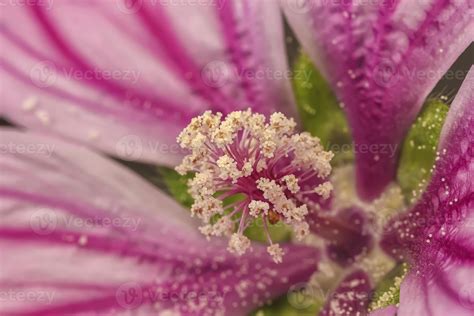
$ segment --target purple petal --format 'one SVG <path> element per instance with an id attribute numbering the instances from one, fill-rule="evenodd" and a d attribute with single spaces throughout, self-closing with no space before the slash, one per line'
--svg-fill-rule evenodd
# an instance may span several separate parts
<path id="1" fill-rule="evenodd" d="M 474 310 L 474 279 L 471 267 L 456 267 L 450 268 L 449 277 L 449 281 L 440 276 L 436 278 L 413 274 L 408 275 L 401 285 L 400 294 L 400 305 L 397 316 L 410 316 L 414 315 L 425 316 L 443 316 L 447 315 L 466 316 L 472 315 Z"/>
<path id="2" fill-rule="evenodd" d="M 452 0 L 418 1 L 408 0 L 382 1 L 335 1 L 309 0 L 305 1 L 291 0 L 284 2 L 289 21 L 300 40 L 317 65 L 332 84 L 339 98 L 345 104 L 356 146 L 357 175 L 359 193 L 366 199 L 376 198 L 394 177 L 398 155 L 388 148 L 398 149 L 400 143 L 426 97 L 441 77 L 474 38 L 474 21 L 468 12 L 473 10 L 474 2 L 467 0 L 456 1 Z"/>
<path id="3" fill-rule="evenodd" d="M 397 307 L 393 306 L 387 306 L 389 307 L 382 308 L 374 311 L 369 314 L 369 316 L 396 316 L 397 314 Z"/>
<path id="4" fill-rule="evenodd" d="M 217 1 L 207 5 L 186 4 L 178 5 L 163 5 L 159 2 L 118 0 L 114 1 L 58 2 L 46 7 L 47 1 L 28 7 L 11 5 L 3 8 L 0 38 L 3 53 L 0 59 L 2 114 L 15 123 L 34 129 L 54 133 L 86 144 L 123 158 L 174 165 L 181 159 L 181 153 L 175 143 L 178 132 L 189 122 L 190 118 L 207 109 L 226 112 L 249 107 L 266 114 L 278 110 L 294 115 L 285 54 L 283 28 L 278 4 L 270 1 L 260 2 L 241 0 L 230 3 Z"/>
<path id="5" fill-rule="evenodd" d="M 344 278 L 335 291 L 329 298 L 324 308 L 320 313 L 321 316 L 326 316 L 339 315 L 343 316 L 356 315 L 365 315 L 369 304 L 372 287 L 369 278 L 366 273 L 360 270 L 357 270 Z"/>
<path id="6" fill-rule="evenodd" d="M 397 256 L 408 258 L 412 262 L 413 270 L 411 275 L 402 285 L 399 315 L 472 315 L 474 307 L 474 169 L 474 67 L 469 73 L 451 106 L 447 119 L 442 131 L 439 149 L 440 154 L 431 181 L 421 199 L 408 214 L 390 224 L 383 245 Z"/>
<path id="7" fill-rule="evenodd" d="M 335 215 L 322 215 L 315 213 L 311 214 L 310 222 L 310 228 L 313 233 L 321 237 L 326 241 L 328 254 L 331 259 L 343 266 L 348 266 L 355 262 L 355 260 L 363 254 L 370 252 L 373 246 L 373 240 L 372 236 L 367 229 L 367 219 L 364 213 L 358 207 L 352 207 L 338 211 Z"/>
<path id="8" fill-rule="evenodd" d="M 46 137 L 2 129 L 1 133 L 0 178 L 0 212 L 2 220 L 0 226 L 0 291 L 7 294 L 0 307 L 1 315 L 121 314 L 129 312 L 146 315 L 155 314 L 165 310 L 174 310 L 189 315 L 215 315 L 220 312 L 232 315 L 246 313 L 260 304 L 285 292 L 292 284 L 306 281 L 315 269 L 319 256 L 315 249 L 297 246 L 287 246 L 288 260 L 282 265 L 273 264 L 264 247 L 255 245 L 252 253 L 238 258 L 228 254 L 222 241 L 208 242 L 200 235 L 185 210 L 137 176 L 120 166 L 82 147 L 71 145 Z"/>

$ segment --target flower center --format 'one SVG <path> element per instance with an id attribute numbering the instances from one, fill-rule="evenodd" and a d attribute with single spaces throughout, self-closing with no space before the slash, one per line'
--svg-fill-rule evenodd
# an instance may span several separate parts
<path id="1" fill-rule="evenodd" d="M 181 147 L 191 152 L 176 169 L 181 174 L 195 171 L 195 177 L 189 181 L 190 193 L 194 199 L 191 212 L 205 223 L 199 228 L 206 237 L 230 235 L 229 251 L 242 256 L 250 246 L 250 240 L 243 235 L 246 228 L 257 218 L 262 218 L 263 227 L 269 243 L 267 250 L 275 262 L 282 262 L 283 250 L 279 245 L 272 242 L 268 230 L 268 224 L 274 224 L 281 221 L 292 227 L 298 239 L 308 235 L 309 226 L 305 219 L 309 209 L 318 208 L 320 199 L 328 199 L 332 186 L 325 180 L 331 172 L 332 153 L 324 151 L 319 139 L 307 133 L 295 134 L 295 121 L 279 113 L 273 113 L 268 121 L 263 115 L 254 113 L 250 110 L 233 112 L 223 118 L 221 113 L 213 114 L 209 111 L 198 117 L 192 119 L 191 123 L 182 131 L 178 138 Z"/>

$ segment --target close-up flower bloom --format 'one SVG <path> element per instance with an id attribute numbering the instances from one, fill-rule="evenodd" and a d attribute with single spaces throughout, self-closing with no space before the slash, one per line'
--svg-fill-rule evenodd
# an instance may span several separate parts
<path id="1" fill-rule="evenodd" d="M 470 0 L 205 0 L 201 1 L 105 0 L 92 1 L 10 0 L 2 5 L 0 28 L 0 170 L 0 315 L 388 315 L 413 316 L 473 315 L 474 311 L 474 74 L 471 45 L 474 37 L 474 3 Z M 451 72 L 463 74 L 446 83 Z"/>

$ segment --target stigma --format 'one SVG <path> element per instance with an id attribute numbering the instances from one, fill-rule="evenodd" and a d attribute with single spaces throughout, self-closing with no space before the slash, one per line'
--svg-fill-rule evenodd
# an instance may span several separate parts
<path id="1" fill-rule="evenodd" d="M 314 209 L 318 207 L 320 201 L 329 197 L 333 185 L 325 180 L 331 172 L 332 153 L 325 151 L 318 138 L 312 136 L 308 133 L 295 133 L 296 122 L 281 113 L 273 113 L 269 119 L 250 110 L 232 112 L 225 117 L 220 113 L 206 112 L 202 115 L 194 118 L 178 137 L 178 142 L 182 148 L 190 152 L 176 169 L 182 175 L 191 172 L 195 175 L 189 182 L 189 191 L 194 200 L 190 213 L 202 220 L 203 224 L 199 229 L 207 237 L 229 236 L 228 250 L 237 255 L 243 255 L 252 245 L 243 232 L 257 219 L 261 219 L 263 223 L 262 228 L 268 240 L 267 251 L 276 263 L 282 262 L 284 251 L 279 244 L 273 242 L 268 231 L 268 227 L 277 223 L 284 223 L 292 228 L 297 239 L 302 239 L 310 232 L 306 216 Z"/>

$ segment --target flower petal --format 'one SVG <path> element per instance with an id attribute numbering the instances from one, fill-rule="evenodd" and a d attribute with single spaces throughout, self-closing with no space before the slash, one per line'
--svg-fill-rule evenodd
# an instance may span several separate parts
<path id="1" fill-rule="evenodd" d="M 59 134 L 129 160 L 140 160 L 170 165 L 175 165 L 182 156 L 175 142 L 178 133 L 192 117 L 208 109 L 225 112 L 249 107 L 266 114 L 279 110 L 293 115 L 293 103 L 287 72 L 282 21 L 277 2 L 241 0 L 232 2 L 218 1 L 208 5 L 185 4 L 166 5 L 161 2 L 116 0 L 95 2 L 62 2 L 34 1 L 28 8 L 12 5 L 3 8 L 0 41 L 3 53 L 0 59 L 2 114 L 13 122 L 30 128 Z"/>
<path id="2" fill-rule="evenodd" d="M 369 278 L 366 273 L 361 270 L 356 270 L 344 278 L 335 291 L 330 297 L 324 308 L 320 313 L 321 316 L 340 315 L 365 315 L 369 304 L 370 295 L 372 288 Z"/>
<path id="3" fill-rule="evenodd" d="M 357 174 L 360 194 L 367 199 L 377 197 L 388 183 L 393 180 L 397 163 L 397 155 L 386 147 L 397 148 L 427 95 L 455 60 L 474 39 L 474 21 L 467 12 L 474 10 L 474 4 L 467 0 L 456 1 L 452 0 L 414 1 L 410 0 L 363 2 L 354 1 L 332 2 L 317 0 L 285 0 L 283 5 L 289 21 L 300 40 L 317 65 L 332 84 L 347 113 L 356 145 Z"/>
<path id="4" fill-rule="evenodd" d="M 426 316 L 441 316 L 445 315 L 468 316 L 472 315 L 474 308 L 474 280 L 472 272 L 472 268 L 466 267 L 463 272 L 455 268 L 450 274 L 449 278 L 456 278 L 456 281 L 453 280 L 448 282 L 440 277 L 432 278 L 427 278 L 413 273 L 406 277 L 402 284 L 400 291 L 400 305 L 397 316 L 409 316 L 413 315 Z M 454 271 L 459 274 L 453 276 Z"/>
<path id="5" fill-rule="evenodd" d="M 474 308 L 474 255 L 474 111 L 474 68 L 471 69 L 451 107 L 441 134 L 437 163 L 430 183 L 420 200 L 408 214 L 390 224 L 384 242 L 385 248 L 401 258 L 406 257 L 412 262 L 413 271 L 411 275 L 402 285 L 399 315 L 445 315 L 449 313 L 457 315 L 471 315 Z M 415 304 L 413 299 L 420 303 Z"/>
<path id="6" fill-rule="evenodd" d="M 228 254 L 222 241 L 207 242 L 196 230 L 186 211 L 142 179 L 120 166 L 82 147 L 67 144 L 47 137 L 3 129 L 0 133 L 1 143 L 0 214 L 2 218 L 0 226 L 0 290 L 8 296 L 0 307 L 0 314 L 54 315 L 79 313 L 125 314 L 131 311 L 148 316 L 167 309 L 190 315 L 242 314 L 251 310 L 259 304 L 285 292 L 291 284 L 306 281 L 315 269 L 319 254 L 315 249 L 298 246 L 287 246 L 288 260 L 282 265 L 274 264 L 264 248 L 255 244 L 253 252 L 238 258 Z"/>
<path id="7" fill-rule="evenodd" d="M 397 314 L 397 308 L 394 306 L 387 306 L 389 307 L 379 309 L 374 311 L 369 314 L 369 316 L 396 316 Z"/>
<path id="8" fill-rule="evenodd" d="M 326 248 L 329 258 L 343 266 L 349 266 L 355 262 L 355 260 L 363 254 L 370 252 L 374 244 L 373 236 L 368 232 L 367 225 L 368 220 L 363 211 L 356 207 L 350 207 L 345 209 L 339 210 L 335 214 L 329 215 L 322 215 L 315 213 L 311 214 L 309 220 L 311 232 L 323 238 L 326 242 Z"/>

